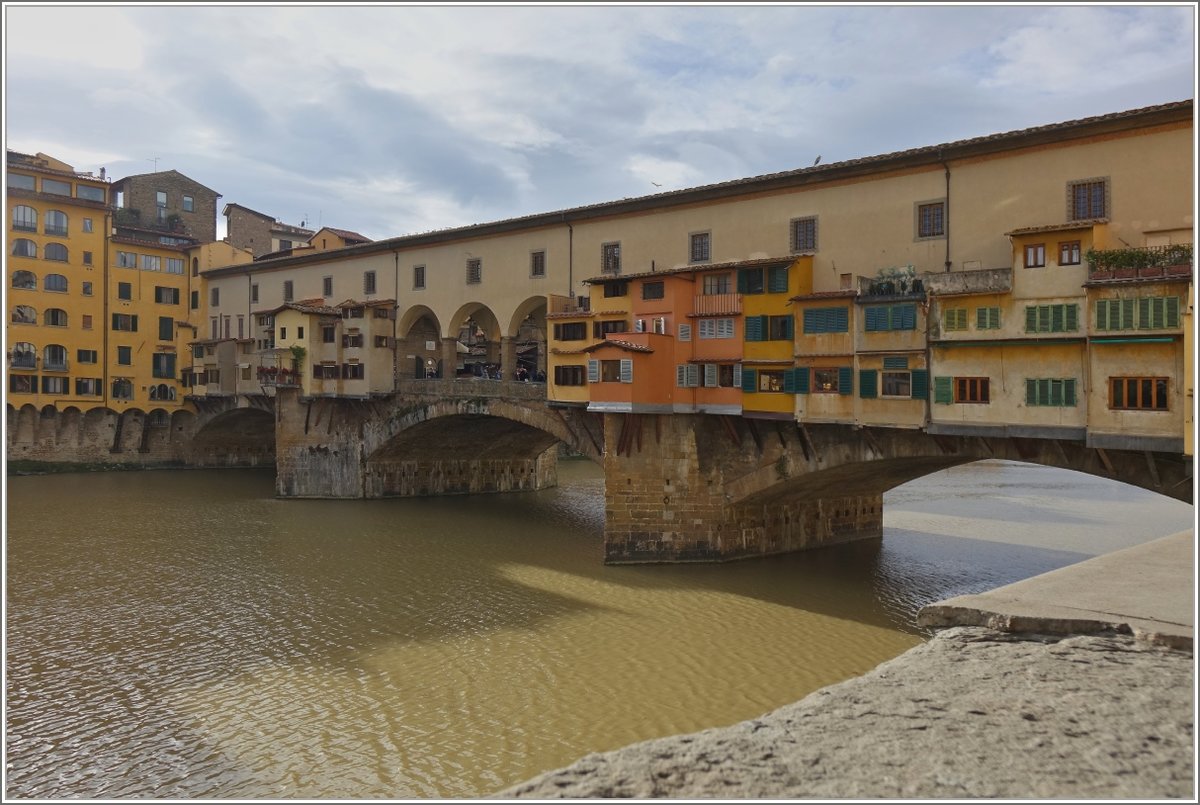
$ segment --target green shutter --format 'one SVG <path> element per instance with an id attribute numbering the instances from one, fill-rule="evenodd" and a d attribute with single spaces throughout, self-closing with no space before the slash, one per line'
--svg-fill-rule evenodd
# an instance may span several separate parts
<path id="1" fill-rule="evenodd" d="M 1164 326 L 1168 328 L 1176 328 L 1180 326 L 1179 315 L 1180 302 L 1179 297 L 1166 297 L 1164 301 L 1165 309 Z"/>
<path id="2" fill-rule="evenodd" d="M 1050 318 L 1051 322 L 1050 327 L 1050 332 L 1063 332 L 1066 330 L 1065 313 L 1065 305 L 1052 305 L 1051 308 Z"/>
<path id="3" fill-rule="evenodd" d="M 784 328 L 784 338 L 790 340 L 794 340 L 794 315 L 787 315 L 785 319 Z"/>
<path id="4" fill-rule="evenodd" d="M 824 311 L 819 309 L 807 309 L 803 311 L 803 332 L 806 334 L 816 334 L 826 332 Z"/>
<path id="5" fill-rule="evenodd" d="M 878 307 L 868 307 L 863 310 L 865 315 L 864 322 L 864 330 L 870 332 L 882 329 L 879 325 L 880 314 L 883 310 Z"/>
<path id="6" fill-rule="evenodd" d="M 165 357 L 165 368 L 167 377 L 175 378 L 176 374 L 176 356 L 173 354 L 167 354 Z"/>
<path id="7" fill-rule="evenodd" d="M 934 377 L 934 402 L 938 404 L 951 404 L 953 401 L 952 377 Z"/>
<path id="8" fill-rule="evenodd" d="M 907 370 L 909 359 L 906 357 L 883 357 L 883 370 Z"/>
<path id="9" fill-rule="evenodd" d="M 756 370 L 743 367 L 741 375 L 741 387 L 743 392 L 754 393 L 757 389 L 757 374 Z"/>
<path id="10" fill-rule="evenodd" d="M 832 312 L 832 320 L 831 329 L 835 332 L 848 332 L 848 308 L 843 307 L 841 308 L 834 308 Z"/>
<path id="11" fill-rule="evenodd" d="M 1065 330 L 1069 332 L 1074 332 L 1078 330 L 1078 305 L 1074 303 L 1063 305 L 1065 313 Z"/>
<path id="12" fill-rule="evenodd" d="M 129 318 L 131 318 L 131 332 L 138 332 L 138 315 L 133 315 Z"/>
<path id="13" fill-rule="evenodd" d="M 788 266 L 769 268 L 768 275 L 767 292 L 772 293 L 788 292 Z"/>
<path id="14" fill-rule="evenodd" d="M 1032 406 L 1037 405 L 1037 380 L 1032 378 L 1026 378 L 1026 406 Z"/>
<path id="15" fill-rule="evenodd" d="M 928 371 L 923 369 L 914 369 L 911 373 L 911 395 L 913 399 L 927 399 L 929 391 L 929 378 Z"/>
<path id="16" fill-rule="evenodd" d="M 859 397 L 866 399 L 872 399 L 877 397 L 877 384 L 878 372 L 873 369 L 861 369 L 859 373 Z"/>
<path id="17" fill-rule="evenodd" d="M 1116 329 L 1133 329 L 1134 325 L 1135 300 L 1131 298 L 1127 299 L 1119 300 L 1119 314 L 1118 323 Z"/>
<path id="18" fill-rule="evenodd" d="M 764 332 L 767 325 L 767 316 L 747 316 L 745 319 L 745 341 L 764 341 Z"/>
<path id="19" fill-rule="evenodd" d="M 798 392 L 796 387 L 798 378 L 796 369 L 786 369 L 783 374 L 783 392 L 794 394 Z"/>
<path id="20" fill-rule="evenodd" d="M 851 367 L 838 367 L 839 387 L 839 394 L 844 396 L 852 394 L 853 388 L 853 372 Z"/>
<path id="21" fill-rule="evenodd" d="M 118 329 L 118 323 L 119 319 L 118 318 L 119 314 L 114 313 L 112 316 L 112 322 L 111 329 L 115 331 Z"/>
<path id="22" fill-rule="evenodd" d="M 1038 308 L 1035 306 L 1028 306 L 1025 308 L 1026 318 L 1026 323 L 1025 328 L 1026 332 L 1037 332 L 1037 318 Z"/>
<path id="23" fill-rule="evenodd" d="M 1074 378 L 1063 379 L 1063 405 L 1069 407 L 1076 407 L 1075 386 L 1076 382 Z"/>
<path id="24" fill-rule="evenodd" d="M 172 340 L 173 336 L 173 328 L 174 320 L 170 317 L 159 317 L 159 340 Z"/>
<path id="25" fill-rule="evenodd" d="M 1138 329 L 1148 329 L 1152 328 L 1151 320 L 1152 316 L 1151 311 L 1151 298 L 1147 297 L 1142 297 L 1137 300 L 1138 318 Z"/>
<path id="26" fill-rule="evenodd" d="M 794 369 L 795 379 L 796 393 L 801 394 L 808 394 L 810 391 L 810 369 L 807 367 L 798 367 Z"/>
<path id="27" fill-rule="evenodd" d="M 1096 317 L 1096 329 L 1099 331 L 1106 331 L 1110 329 L 1109 320 L 1109 300 L 1097 300 L 1095 313 Z"/>
<path id="28" fill-rule="evenodd" d="M 915 304 L 908 304 L 900 305 L 894 310 L 893 321 L 893 329 L 908 330 L 915 330 L 916 309 Z M 897 323 L 895 313 L 899 313 Z"/>

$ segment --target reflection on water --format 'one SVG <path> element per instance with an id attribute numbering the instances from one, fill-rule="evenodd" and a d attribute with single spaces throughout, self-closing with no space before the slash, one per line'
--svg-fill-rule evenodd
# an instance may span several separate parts
<path id="1" fill-rule="evenodd" d="M 885 499 L 885 539 L 802 554 L 722 565 L 604 567 L 601 563 L 602 479 L 593 465 L 573 462 L 560 466 L 560 488 L 535 493 L 418 500 L 354 501 L 275 500 L 271 473 L 206 471 L 70 475 L 8 479 L 7 795 L 20 797 L 297 798 L 477 797 L 598 750 L 750 718 L 877 665 L 921 641 L 912 619 L 920 605 L 952 595 L 980 591 L 1191 526 L 1192 507 L 1074 473 L 990 462 L 957 468 L 892 491 Z"/>

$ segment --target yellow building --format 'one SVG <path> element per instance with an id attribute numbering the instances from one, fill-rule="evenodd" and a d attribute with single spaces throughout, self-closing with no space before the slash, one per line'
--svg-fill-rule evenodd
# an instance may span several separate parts
<path id="1" fill-rule="evenodd" d="M 795 368 L 795 320 L 791 298 L 812 291 L 812 256 L 806 256 L 757 261 L 761 264 L 739 268 L 736 273 L 736 290 L 742 301 L 744 345 L 741 366 L 743 416 L 793 419 L 796 402 L 793 395 L 804 392 L 809 370 Z"/>
<path id="2" fill-rule="evenodd" d="M 76 171 L 71 166 L 44 154 L 30 155 L 9 151 L 7 155 L 8 262 L 7 383 L 9 403 L 16 408 L 28 405 L 64 409 L 73 406 L 82 411 L 107 404 L 113 390 L 104 349 L 108 327 L 104 297 L 106 241 L 112 210 L 106 178 Z"/>

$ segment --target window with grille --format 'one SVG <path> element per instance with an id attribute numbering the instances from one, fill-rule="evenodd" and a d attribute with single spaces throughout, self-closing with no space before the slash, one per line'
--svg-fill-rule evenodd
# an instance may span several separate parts
<path id="1" fill-rule="evenodd" d="M 364 294 L 376 294 L 376 271 L 365 271 L 363 277 L 363 288 Z M 332 278 L 330 281 L 330 289 L 328 295 L 332 295 Z"/>
<path id="2" fill-rule="evenodd" d="M 286 280 L 283 284 L 283 299 L 286 303 L 288 301 L 293 301 L 293 296 L 294 286 L 292 280 Z"/>
<path id="3" fill-rule="evenodd" d="M 64 212 L 57 210 L 50 210 L 45 213 L 44 226 L 44 234 L 64 236 L 68 235 L 68 217 Z"/>
<path id="4" fill-rule="evenodd" d="M 333 276 L 326 276 L 322 278 L 323 290 L 323 297 L 332 297 L 333 293 Z"/>
<path id="5" fill-rule="evenodd" d="M 797 252 L 817 251 L 817 217 L 794 218 L 790 223 L 791 239 L 791 252 Z"/>
<path id="6" fill-rule="evenodd" d="M 945 201 L 939 201 L 930 203 L 922 203 L 917 205 L 917 238 L 945 237 Z"/>
<path id="7" fill-rule="evenodd" d="M 469 284 L 477 284 L 481 282 L 481 259 L 477 258 L 473 258 L 468 260 L 466 264 L 466 282 Z"/>
<path id="8" fill-rule="evenodd" d="M 621 251 L 619 242 L 602 244 L 601 269 L 601 274 L 621 274 Z"/>
<path id="9" fill-rule="evenodd" d="M 413 289 L 424 289 L 426 286 L 426 267 L 423 265 L 417 265 L 413 267 Z"/>
<path id="10" fill-rule="evenodd" d="M 701 233 L 694 233 L 689 236 L 690 242 L 689 263 L 695 263 L 707 262 L 711 259 L 710 237 L 710 233 L 705 232 Z"/>
<path id="11" fill-rule="evenodd" d="M 545 260 L 545 251 L 539 251 L 531 252 L 530 265 L 530 273 L 531 277 L 541 277 L 545 276 L 546 265 Z"/>
<path id="12" fill-rule="evenodd" d="M 1114 409 L 1131 410 L 1145 410 L 1164 411 L 1169 410 L 1168 397 L 1169 379 L 1165 377 L 1110 377 L 1110 407 Z"/>
<path id="13" fill-rule="evenodd" d="M 34 208 L 23 205 L 19 205 L 13 208 L 12 219 L 12 230 L 22 231 L 37 232 L 37 227 L 38 213 Z"/>
<path id="14" fill-rule="evenodd" d="M 1107 217 L 1108 203 L 1108 183 L 1106 179 L 1097 178 L 1068 183 L 1068 212 L 1069 220 L 1083 220 Z"/>

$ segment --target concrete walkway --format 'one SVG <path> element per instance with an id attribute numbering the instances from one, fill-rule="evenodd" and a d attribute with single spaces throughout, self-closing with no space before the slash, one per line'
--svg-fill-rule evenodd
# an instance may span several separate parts
<path id="1" fill-rule="evenodd" d="M 879 798 L 1144 799 L 1177 798 L 1195 801 L 1193 716 L 1194 536 L 1188 532 L 1064 568 L 984 594 L 959 597 L 921 610 L 921 623 L 949 626 L 926 643 L 864 675 L 824 689 L 758 719 L 703 732 L 648 741 L 608 753 L 596 754 L 497 794 L 497 798 L 875 799 Z"/>

